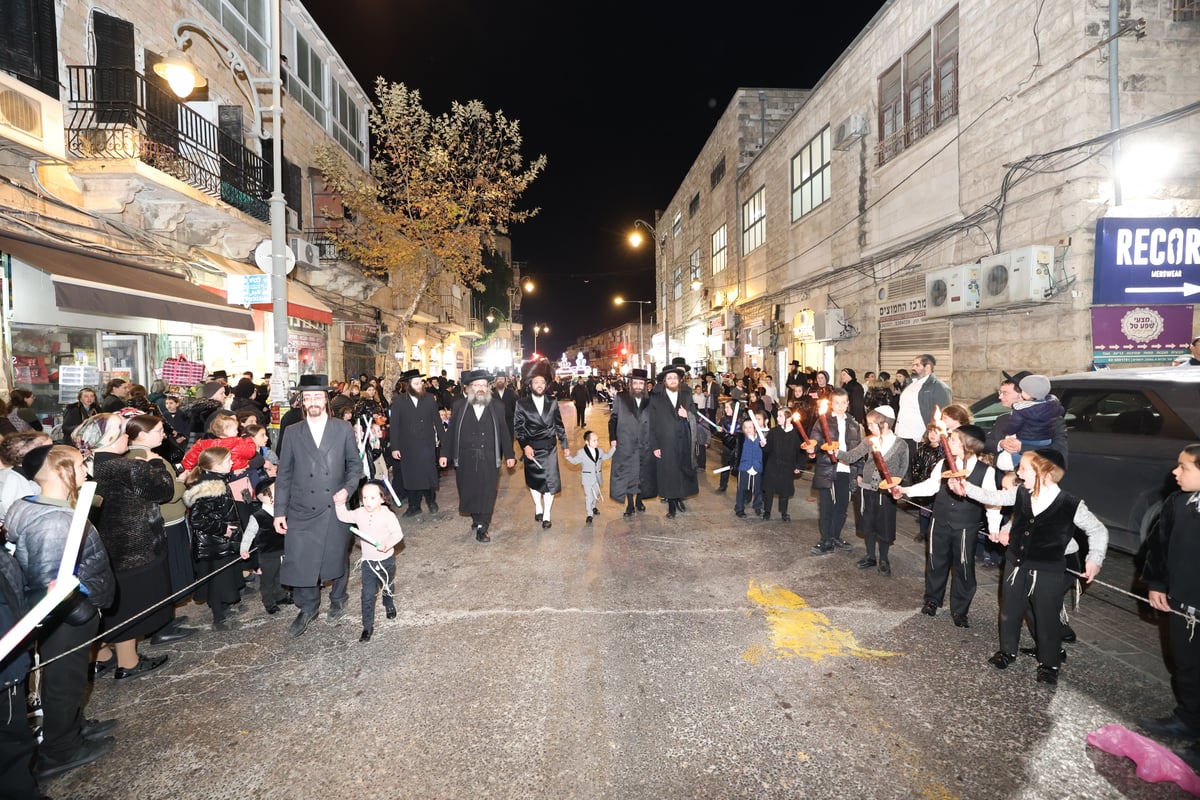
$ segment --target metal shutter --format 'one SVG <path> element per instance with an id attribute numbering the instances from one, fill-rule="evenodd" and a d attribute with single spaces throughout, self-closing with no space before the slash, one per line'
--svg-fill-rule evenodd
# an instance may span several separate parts
<path id="1" fill-rule="evenodd" d="M 935 372 L 941 380 L 952 385 L 953 365 L 951 347 L 951 326 L 949 320 L 881 330 L 880 337 L 879 371 L 886 371 L 894 375 L 900 367 L 911 372 L 910 364 L 915 356 L 926 353 L 933 355 L 937 362 Z"/>

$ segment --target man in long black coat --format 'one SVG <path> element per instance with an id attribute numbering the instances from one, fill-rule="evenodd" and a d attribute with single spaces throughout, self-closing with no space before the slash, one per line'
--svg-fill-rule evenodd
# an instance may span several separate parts
<path id="1" fill-rule="evenodd" d="M 571 397 L 574 403 L 577 414 L 577 425 L 580 432 L 584 431 L 586 411 L 591 401 L 591 394 L 582 377 L 577 377 L 571 391 Z"/>
<path id="2" fill-rule="evenodd" d="M 293 599 L 300 612 L 288 631 L 293 638 L 302 635 L 319 610 L 321 583 L 332 579 L 328 622 L 335 623 L 344 615 L 347 598 L 349 527 L 337 519 L 334 503 L 343 502 L 356 490 L 363 473 L 353 427 L 328 415 L 327 380 L 325 375 L 303 375 L 299 385 L 305 417 L 290 429 L 281 449 L 275 488 L 275 530 L 285 536 L 285 551 L 280 574 L 281 583 L 293 587 Z"/>
<path id="3" fill-rule="evenodd" d="M 402 373 L 400 380 L 407 383 L 407 393 L 396 393 L 390 407 L 389 438 L 390 453 L 401 474 L 401 482 L 410 505 L 403 516 L 410 517 L 419 514 L 423 496 L 431 513 L 437 513 L 436 491 L 439 484 L 437 457 L 440 421 L 437 401 L 425 390 L 422 374 L 414 369 Z"/>
<path id="4" fill-rule="evenodd" d="M 455 466 L 459 500 L 459 512 L 472 516 L 472 530 L 478 542 L 490 542 L 489 529 L 498 492 L 499 470 L 502 458 L 508 469 L 515 466 L 511 436 L 507 435 L 502 405 L 493 399 L 488 387 L 489 375 L 486 370 L 472 370 L 462 373 L 461 382 L 467 389 L 467 395 L 454 401 L 449 427 L 444 438 L 439 463 L 444 468 L 451 462 Z"/>
<path id="5" fill-rule="evenodd" d="M 540 522 L 543 529 L 551 528 L 551 511 L 555 495 L 561 491 L 561 481 L 558 463 L 558 446 L 562 447 L 565 456 L 570 456 L 558 401 L 548 389 L 553 374 L 548 360 L 542 359 L 531 367 L 526 378 L 531 394 L 518 400 L 514 420 L 514 434 L 523 451 L 525 481 L 533 500 L 535 509 L 535 521 Z"/>
<path id="6" fill-rule="evenodd" d="M 687 365 L 673 362 L 660 376 L 661 391 L 652 392 L 649 407 L 649 447 L 656 460 L 656 485 L 658 494 L 668 501 L 667 518 L 673 518 L 677 511 L 686 510 L 683 500 L 698 493 L 698 478 L 695 465 L 693 432 L 696 424 L 696 412 L 690 393 L 682 384 L 682 377 L 688 373 Z"/>
<path id="7" fill-rule="evenodd" d="M 649 448 L 649 397 L 646 391 L 647 372 L 643 369 L 632 369 L 629 378 L 629 391 L 621 392 L 615 396 L 609 421 L 610 446 L 614 449 L 609 485 L 610 497 L 617 502 L 626 501 L 625 517 L 630 517 L 636 511 L 646 511 L 642 500 L 654 497 L 656 461 Z"/>
<path id="8" fill-rule="evenodd" d="M 508 427 L 510 440 L 513 436 L 513 428 L 516 404 L 518 399 L 516 393 L 508 383 L 508 376 L 499 373 L 494 379 L 493 390 L 493 397 L 503 405 L 505 419 Z"/>

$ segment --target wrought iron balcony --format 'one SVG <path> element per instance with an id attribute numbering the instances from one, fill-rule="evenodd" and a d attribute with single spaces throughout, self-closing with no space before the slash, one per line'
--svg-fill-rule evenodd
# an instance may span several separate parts
<path id="1" fill-rule="evenodd" d="M 133 70 L 87 66 L 68 66 L 69 90 L 68 118 L 65 122 L 68 153 L 82 159 L 137 159 L 264 222 L 269 220 L 268 202 L 271 192 L 270 166 L 265 160 L 207 119 Z"/>

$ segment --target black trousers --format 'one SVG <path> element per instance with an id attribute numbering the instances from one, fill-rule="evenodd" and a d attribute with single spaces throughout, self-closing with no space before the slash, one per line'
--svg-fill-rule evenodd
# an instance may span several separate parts
<path id="1" fill-rule="evenodd" d="M 0 796 L 9 800 L 38 800 L 42 796 L 32 775 L 33 758 L 36 744 L 28 719 L 27 686 L 22 680 L 14 686 L 0 690 Z"/>
<path id="2" fill-rule="evenodd" d="M 39 754 L 53 761 L 64 761 L 74 756 L 82 744 L 81 726 L 84 716 L 82 708 L 88 685 L 89 648 L 81 648 L 43 667 L 42 674 L 43 737 Z M 95 637 L 99 630 L 100 620 L 98 615 L 83 625 L 75 626 L 62 622 L 40 641 L 39 651 L 42 662 L 46 662 L 77 647 Z"/>
<path id="3" fill-rule="evenodd" d="M 1029 562 L 1016 566 L 1006 564 L 1004 583 L 1001 590 L 1000 648 L 1004 653 L 1017 654 L 1021 627 L 1026 614 L 1030 618 L 1039 664 L 1053 668 L 1060 667 L 1061 625 L 1059 614 L 1062 604 L 1065 575 L 1063 564 Z"/>
<path id="4" fill-rule="evenodd" d="M 293 587 L 293 601 L 297 608 L 304 612 L 306 616 L 314 616 L 319 612 L 321 585 L 305 587 Z M 330 607 L 343 607 L 348 600 L 348 568 L 339 578 L 333 579 L 330 594 Z"/>
<path id="5" fill-rule="evenodd" d="M 279 579 L 283 551 L 263 551 L 258 552 L 260 568 L 262 573 L 260 577 L 260 595 L 265 609 L 278 604 L 285 595 Z"/>
<path id="6" fill-rule="evenodd" d="M 1177 702 L 1174 714 L 1195 730 L 1200 730 L 1200 635 L 1194 635 L 1189 629 L 1187 620 L 1177 614 L 1170 614 L 1169 627 L 1169 638 L 1172 656 L 1174 662 L 1173 687 Z M 1186 613 L 1186 608 L 1175 600 L 1169 599 L 1172 608 Z"/>
<path id="7" fill-rule="evenodd" d="M 945 598 L 947 583 L 953 573 L 953 582 L 950 595 L 950 609 L 953 614 L 967 615 L 976 590 L 975 553 L 978 537 L 978 527 L 955 530 L 935 518 L 927 541 L 927 552 L 924 601 L 941 607 Z"/>
<path id="8" fill-rule="evenodd" d="M 866 544 L 866 556 L 874 559 L 878 542 L 880 559 L 887 562 L 890 545 L 895 541 L 897 504 L 888 493 L 872 489 L 862 488 L 861 493 L 861 510 L 862 528 Z"/>
<path id="9" fill-rule="evenodd" d="M 822 544 L 832 543 L 840 538 L 849 511 L 850 491 L 850 474 L 846 472 L 835 472 L 833 486 L 819 490 L 819 527 Z"/>

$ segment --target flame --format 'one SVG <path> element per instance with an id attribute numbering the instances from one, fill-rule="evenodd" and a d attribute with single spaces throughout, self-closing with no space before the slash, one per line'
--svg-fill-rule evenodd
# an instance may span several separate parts
<path id="1" fill-rule="evenodd" d="M 822 398 L 819 402 L 819 414 L 826 415 L 829 407 L 829 403 L 827 398 Z"/>
<path id="2" fill-rule="evenodd" d="M 940 434 L 944 436 L 948 435 L 948 431 L 946 426 L 943 421 L 941 410 L 939 406 L 935 403 L 932 419 Z"/>

